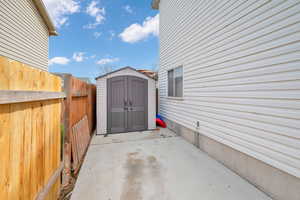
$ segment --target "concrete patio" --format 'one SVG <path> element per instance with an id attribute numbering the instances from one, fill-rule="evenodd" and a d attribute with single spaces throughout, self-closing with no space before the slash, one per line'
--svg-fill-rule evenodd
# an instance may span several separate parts
<path id="1" fill-rule="evenodd" d="M 94 137 L 86 157 L 78 179 L 71 200 L 83 200 L 87 199 L 92 200 L 226 200 L 267 200 L 271 199 L 262 192 L 246 181 L 195 147 L 176 135 L 168 129 L 163 129 L 155 131 L 138 132 L 113 135 L 107 137 L 99 136 Z"/>

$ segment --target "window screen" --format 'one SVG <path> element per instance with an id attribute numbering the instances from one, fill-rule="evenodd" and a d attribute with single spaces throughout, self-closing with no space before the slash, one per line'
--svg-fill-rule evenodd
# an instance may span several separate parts
<path id="1" fill-rule="evenodd" d="M 175 71 L 171 70 L 169 71 L 168 72 L 168 96 L 174 96 L 174 88 L 173 90 L 174 82 L 174 72 Z"/>
<path id="2" fill-rule="evenodd" d="M 183 95 L 183 67 L 181 66 L 174 69 L 168 71 L 168 96 L 175 97 L 182 97 Z"/>

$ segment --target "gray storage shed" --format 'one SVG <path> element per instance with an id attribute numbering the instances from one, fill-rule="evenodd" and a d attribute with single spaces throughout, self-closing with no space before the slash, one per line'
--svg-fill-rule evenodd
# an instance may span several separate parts
<path id="1" fill-rule="evenodd" d="M 97 134 L 118 133 L 147 130 L 156 128 L 155 118 L 156 112 L 156 93 L 155 80 L 140 72 L 130 67 L 125 67 L 96 78 L 97 84 Z"/>

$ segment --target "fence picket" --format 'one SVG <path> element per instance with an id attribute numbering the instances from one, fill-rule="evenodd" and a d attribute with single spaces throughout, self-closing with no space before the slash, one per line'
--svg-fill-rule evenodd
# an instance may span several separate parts
<path id="1" fill-rule="evenodd" d="M 45 99 L 41 99 L 34 102 L 4 102 L 0 107 L 0 149 L 1 153 L 0 162 L 0 199 L 19 199 L 30 200 L 35 199 L 38 193 L 44 189 L 53 173 L 57 170 L 61 162 L 60 155 L 61 144 L 60 141 L 60 127 L 61 105 L 61 96 L 57 99 L 51 100 Z M 61 94 L 61 78 L 53 75 L 47 72 L 36 69 L 19 62 L 0 56 L 0 91 L 7 91 L 18 91 L 22 93 L 24 91 L 41 92 L 56 92 Z M 58 178 L 57 183 L 53 186 L 45 196 L 48 199 L 56 199 L 58 196 L 60 182 Z"/>

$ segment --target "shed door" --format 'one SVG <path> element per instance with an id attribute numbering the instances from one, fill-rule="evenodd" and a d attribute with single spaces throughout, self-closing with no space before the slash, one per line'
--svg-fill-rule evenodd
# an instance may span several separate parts
<path id="1" fill-rule="evenodd" d="M 109 79 L 108 82 L 107 88 L 108 96 L 107 102 L 108 107 L 107 112 L 108 110 L 108 116 L 107 120 L 108 124 L 108 133 L 110 133 L 125 132 L 127 128 L 127 114 L 126 110 L 127 92 L 127 77 L 122 76 Z"/>
<path id="2" fill-rule="evenodd" d="M 148 87 L 147 80 L 141 78 L 128 76 L 128 105 L 129 103 L 128 112 L 128 131 L 138 131 L 145 130 L 147 129 L 148 121 L 147 113 L 148 103 L 147 104 L 148 98 Z"/>
<path id="3" fill-rule="evenodd" d="M 129 76 L 120 76 L 108 79 L 108 85 L 107 89 L 108 93 L 108 109 L 107 117 L 108 121 L 107 126 L 108 133 L 118 133 L 132 131 L 137 131 L 146 130 L 148 125 L 148 109 L 147 111 L 148 105 L 148 84 L 147 80 L 141 78 Z"/>

